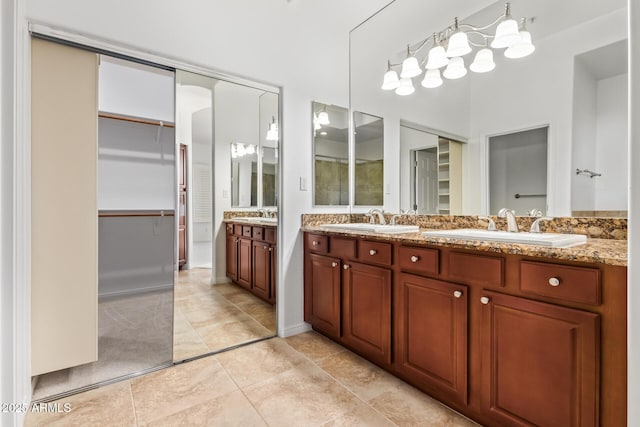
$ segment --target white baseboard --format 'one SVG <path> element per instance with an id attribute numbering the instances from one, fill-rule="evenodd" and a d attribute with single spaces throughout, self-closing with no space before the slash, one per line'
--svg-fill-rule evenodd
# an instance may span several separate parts
<path id="1" fill-rule="evenodd" d="M 300 334 L 312 330 L 311 325 L 305 322 L 304 322 L 297 325 L 286 328 L 285 327 L 283 331 L 280 331 L 278 335 L 283 338 L 284 338 Z"/>
<path id="2" fill-rule="evenodd" d="M 220 277 L 217 277 L 215 280 L 215 284 L 218 284 L 231 283 L 231 281 L 228 277 L 224 276 Z"/>

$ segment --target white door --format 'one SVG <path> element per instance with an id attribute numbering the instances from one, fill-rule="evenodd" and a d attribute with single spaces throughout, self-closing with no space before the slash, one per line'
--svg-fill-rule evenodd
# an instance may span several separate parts
<path id="1" fill-rule="evenodd" d="M 419 150 L 415 152 L 416 156 L 415 170 L 416 190 L 416 210 L 418 214 L 432 214 L 437 213 L 438 187 L 438 178 L 437 173 L 438 171 L 437 156 L 434 150 Z"/>

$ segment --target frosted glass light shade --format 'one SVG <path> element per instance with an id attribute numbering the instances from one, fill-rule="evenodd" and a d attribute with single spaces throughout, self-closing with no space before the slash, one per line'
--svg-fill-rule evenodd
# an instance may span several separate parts
<path id="1" fill-rule="evenodd" d="M 446 56 L 451 58 L 455 57 L 459 57 L 467 54 L 472 51 L 472 50 L 469 44 L 467 34 L 462 31 L 457 31 L 450 37 L 448 47 L 446 51 Z"/>
<path id="2" fill-rule="evenodd" d="M 443 73 L 443 76 L 448 79 L 458 79 L 465 76 L 467 73 L 467 69 L 465 68 L 463 59 L 460 57 L 455 57 L 450 60 L 449 64 Z"/>
<path id="3" fill-rule="evenodd" d="M 398 88 L 399 84 L 400 84 L 399 79 L 397 72 L 393 70 L 389 70 L 384 74 L 383 83 L 381 87 L 382 90 L 393 90 L 397 88 Z"/>
<path id="4" fill-rule="evenodd" d="M 426 67 L 429 70 L 434 69 L 438 69 L 445 66 L 449 63 L 449 59 L 446 54 L 445 50 L 443 46 L 437 45 L 430 50 L 428 54 L 428 59 Z"/>
<path id="5" fill-rule="evenodd" d="M 532 43 L 531 39 L 531 35 L 528 31 L 524 30 L 520 32 L 520 40 L 512 45 L 506 49 L 504 53 L 507 58 L 516 59 L 525 57 L 529 55 L 535 51 L 535 47 Z"/>
<path id="6" fill-rule="evenodd" d="M 440 75 L 440 70 L 436 68 L 434 69 L 427 69 L 425 76 L 421 83 L 422 86 L 426 88 L 435 88 L 440 86 L 444 83 Z"/>
<path id="7" fill-rule="evenodd" d="M 495 68 L 495 63 L 493 59 L 493 50 L 485 48 L 478 51 L 475 56 L 473 63 L 469 67 L 471 71 L 478 73 L 483 73 L 491 71 Z"/>
<path id="8" fill-rule="evenodd" d="M 327 112 L 326 111 L 322 111 L 318 113 L 318 123 L 321 125 L 326 125 L 330 124 L 329 116 Z"/>
<path id="9" fill-rule="evenodd" d="M 506 19 L 499 24 L 496 29 L 495 37 L 491 44 L 491 48 L 504 48 L 509 47 L 520 40 L 520 34 L 518 24 L 514 19 L 508 18 L 510 19 Z"/>
<path id="10" fill-rule="evenodd" d="M 409 56 L 403 61 L 402 68 L 400 76 L 402 79 L 407 78 L 411 78 L 420 75 L 422 71 L 419 65 L 417 58 L 413 56 Z"/>
<path id="11" fill-rule="evenodd" d="M 413 85 L 412 80 L 409 78 L 401 78 L 399 86 L 395 91 L 396 94 L 402 96 L 406 96 L 411 94 L 414 93 L 415 89 Z"/>

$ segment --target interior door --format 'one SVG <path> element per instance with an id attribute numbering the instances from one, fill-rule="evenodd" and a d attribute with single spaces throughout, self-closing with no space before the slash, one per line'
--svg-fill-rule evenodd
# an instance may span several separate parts
<path id="1" fill-rule="evenodd" d="M 438 167 L 437 154 L 432 150 L 419 150 L 415 152 L 416 158 L 415 169 L 416 204 L 415 208 L 418 214 L 430 214 L 437 213 L 438 191 Z"/>

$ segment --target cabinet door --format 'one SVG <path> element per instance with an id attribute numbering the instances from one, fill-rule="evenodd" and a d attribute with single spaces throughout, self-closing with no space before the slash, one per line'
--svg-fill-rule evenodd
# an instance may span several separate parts
<path id="1" fill-rule="evenodd" d="M 398 371 L 410 377 L 423 388 L 437 395 L 443 395 L 466 405 L 467 400 L 467 315 L 468 294 L 465 286 L 450 283 L 402 273 L 397 282 L 395 297 L 396 366 Z"/>
<path id="2" fill-rule="evenodd" d="M 239 238 L 238 242 L 237 283 L 246 288 L 251 289 L 252 269 L 252 241 L 249 239 Z"/>
<path id="3" fill-rule="evenodd" d="M 343 341 L 368 359 L 385 364 L 391 364 L 391 270 L 358 263 L 345 263 L 343 271 Z"/>
<path id="4" fill-rule="evenodd" d="M 511 296 L 485 291 L 483 295 L 482 327 L 482 408 L 487 414 L 501 424 L 512 426 L 597 426 L 599 422 L 598 408 L 599 394 L 599 315 Z"/>
<path id="5" fill-rule="evenodd" d="M 238 238 L 228 231 L 226 239 L 226 273 L 227 277 L 233 281 L 237 281 L 238 253 Z"/>
<path id="6" fill-rule="evenodd" d="M 270 297 L 271 283 L 271 249 L 270 245 L 256 241 L 255 240 L 252 245 L 253 247 L 253 273 L 252 290 L 254 294 L 268 301 Z"/>
<path id="7" fill-rule="evenodd" d="M 341 300 L 341 264 L 340 259 L 308 253 L 305 268 L 304 298 L 305 302 L 305 321 L 309 322 L 314 328 L 336 338 L 340 338 L 341 324 L 340 304 Z"/>

